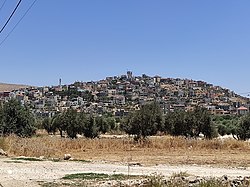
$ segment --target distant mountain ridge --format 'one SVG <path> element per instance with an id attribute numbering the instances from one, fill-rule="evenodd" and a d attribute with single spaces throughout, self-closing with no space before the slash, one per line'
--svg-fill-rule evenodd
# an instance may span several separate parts
<path id="1" fill-rule="evenodd" d="M 27 85 L 17 84 L 2 83 L 0 81 L 0 92 L 6 91 L 10 91 L 23 88 L 29 87 L 31 87 Z"/>

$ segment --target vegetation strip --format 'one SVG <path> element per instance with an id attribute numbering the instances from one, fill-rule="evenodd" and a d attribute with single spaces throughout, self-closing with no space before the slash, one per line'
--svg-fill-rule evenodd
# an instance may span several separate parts
<path id="1" fill-rule="evenodd" d="M 127 116 L 120 118 L 116 118 L 104 115 L 100 116 L 88 114 L 71 108 L 60 113 L 55 114 L 53 117 L 41 119 L 39 127 L 37 123 L 38 119 L 35 119 L 28 107 L 23 105 L 15 99 L 12 99 L 0 106 L 0 133 L 5 136 L 13 134 L 22 137 L 29 137 L 35 134 L 37 127 L 44 128 L 49 134 L 51 133 L 56 134 L 59 130 L 61 137 L 66 136 L 75 140 L 79 135 L 93 139 L 102 134 L 113 131 L 118 132 L 124 132 L 129 135 L 132 135 L 136 141 L 145 140 L 147 136 L 157 135 L 157 133 L 168 134 L 174 136 L 184 136 L 190 138 L 196 138 L 202 136 L 207 139 L 210 139 L 218 137 L 218 135 L 232 134 L 235 139 L 242 140 L 246 140 L 250 138 L 250 113 L 242 116 L 225 116 L 223 121 L 217 120 L 219 116 L 212 116 L 208 110 L 200 107 L 196 107 L 191 111 L 178 110 L 173 112 L 163 113 L 162 109 L 159 103 L 155 102 L 147 103 L 141 106 L 139 110 L 131 111 Z M 0 144 L 4 144 L 1 139 Z"/>
<path id="2" fill-rule="evenodd" d="M 139 177 L 139 176 L 132 175 L 130 176 L 122 174 L 114 174 L 110 175 L 102 173 L 76 173 L 78 174 L 73 174 L 67 175 L 61 179 L 73 180 L 71 179 L 93 180 L 97 180 L 95 179 L 106 180 L 126 180 L 124 179 Z"/>
<path id="3" fill-rule="evenodd" d="M 19 157 L 15 158 L 12 158 L 12 160 L 17 160 L 30 161 L 44 161 L 42 159 L 31 157 Z"/>
<path id="4" fill-rule="evenodd" d="M 211 177 L 207 178 L 203 177 L 192 176 L 185 172 L 181 172 L 179 173 L 175 173 L 171 176 L 166 178 L 166 177 L 160 175 L 142 176 L 137 176 L 129 177 L 125 175 L 110 175 L 102 173 L 82 173 L 67 175 L 64 177 L 62 179 L 71 181 L 70 182 L 60 181 L 57 183 L 46 184 L 50 186 L 60 186 L 60 184 L 67 186 L 82 186 L 80 185 L 89 186 L 99 186 L 100 184 L 104 186 L 126 186 L 130 187 L 134 186 L 157 187 L 191 187 L 189 186 L 196 187 L 226 187 L 231 186 L 244 187 L 248 187 L 250 184 L 250 178 L 248 177 L 244 178 L 240 177 L 233 179 L 229 179 L 226 175 L 219 178 L 215 178 Z M 42 186 L 47 186 L 45 184 Z"/>

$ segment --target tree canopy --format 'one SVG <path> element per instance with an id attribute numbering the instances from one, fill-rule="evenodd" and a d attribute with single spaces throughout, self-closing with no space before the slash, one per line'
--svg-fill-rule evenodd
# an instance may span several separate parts
<path id="1" fill-rule="evenodd" d="M 147 104 L 146 104 L 141 107 L 141 109 L 130 114 L 123 122 L 121 127 L 126 133 L 131 135 L 135 135 L 135 140 L 144 139 L 148 136 L 155 135 L 158 131 L 162 130 L 163 124 L 163 117 L 162 112 L 159 105 L 155 102 Z"/>
<path id="2" fill-rule="evenodd" d="M 165 122 L 164 131 L 172 135 L 176 136 L 197 137 L 198 137 L 201 132 L 206 138 L 212 138 L 216 136 L 216 131 L 214 123 L 212 121 L 211 116 L 208 111 L 204 108 L 200 108 L 198 107 L 193 111 L 186 112 L 184 111 L 177 111 L 168 113 L 165 118 Z"/>
<path id="3" fill-rule="evenodd" d="M 248 114 L 246 115 L 241 117 L 236 130 L 236 134 L 239 140 L 246 140 L 250 138 L 250 114 Z"/>
<path id="4" fill-rule="evenodd" d="M 15 134 L 18 136 L 23 137 L 27 137 L 31 136 L 36 133 L 35 132 L 36 128 L 35 127 L 35 119 L 33 115 L 30 111 L 26 106 L 22 106 L 21 103 L 14 99 L 11 99 L 2 106 L 0 110 L 0 132 L 2 135 L 6 135 Z"/>

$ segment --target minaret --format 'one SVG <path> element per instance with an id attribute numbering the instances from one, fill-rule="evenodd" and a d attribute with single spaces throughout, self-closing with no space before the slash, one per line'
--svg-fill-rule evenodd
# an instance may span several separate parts
<path id="1" fill-rule="evenodd" d="M 60 77 L 59 82 L 59 88 L 62 89 L 62 81 Z"/>

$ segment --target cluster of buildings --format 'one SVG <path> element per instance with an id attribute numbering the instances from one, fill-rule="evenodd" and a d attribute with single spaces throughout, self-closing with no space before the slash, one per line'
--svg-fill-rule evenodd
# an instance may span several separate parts
<path id="1" fill-rule="evenodd" d="M 177 110 L 193 110 L 196 106 L 205 107 L 213 114 L 225 115 L 226 114 L 244 114 L 249 112 L 250 106 L 250 101 L 249 99 L 236 94 L 228 89 L 223 88 L 209 84 L 203 81 L 196 81 L 188 79 L 170 78 L 163 78 L 159 76 L 150 77 L 144 74 L 141 76 L 133 76 L 132 72 L 128 71 L 126 75 L 107 77 L 103 80 L 86 82 L 76 82 L 70 85 L 61 85 L 61 79 L 58 86 L 46 87 L 32 87 L 15 90 L 8 92 L 0 92 L 0 102 L 5 102 L 11 98 L 15 98 L 23 104 L 28 105 L 32 110 L 34 114 L 40 117 L 47 116 L 52 116 L 58 112 L 62 112 L 69 108 L 73 108 L 77 110 L 101 115 L 107 113 L 117 116 L 123 116 L 128 114 L 128 112 L 139 109 L 141 105 L 153 101 L 158 102 L 165 113 Z"/>

